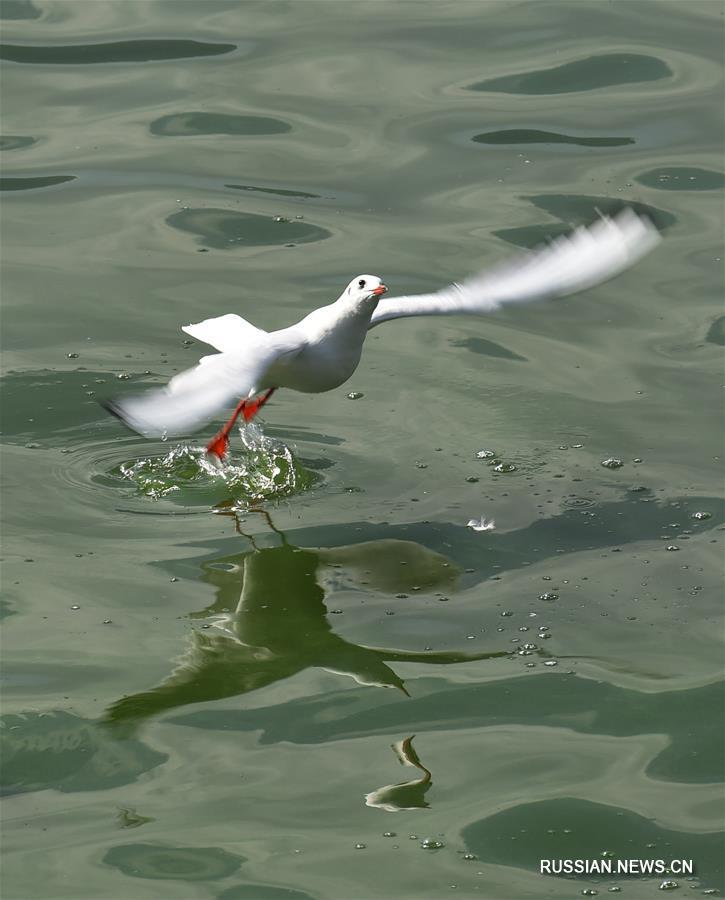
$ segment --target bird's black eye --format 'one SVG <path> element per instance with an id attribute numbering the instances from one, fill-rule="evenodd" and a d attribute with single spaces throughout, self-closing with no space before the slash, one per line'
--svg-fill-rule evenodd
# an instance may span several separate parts
<path id="1" fill-rule="evenodd" d="M 361 289 L 365 288 L 366 283 L 364 279 L 360 279 L 358 283 L 360 289 L 361 287 Z"/>

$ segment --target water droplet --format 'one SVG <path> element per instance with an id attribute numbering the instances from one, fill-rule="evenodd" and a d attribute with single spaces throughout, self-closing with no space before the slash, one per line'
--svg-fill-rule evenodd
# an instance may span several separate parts
<path id="1" fill-rule="evenodd" d="M 606 468 L 611 469 L 617 469 L 621 468 L 624 464 L 622 460 L 614 457 L 611 457 L 601 461 L 600 465 Z"/>
<path id="2" fill-rule="evenodd" d="M 355 845 L 355 849 L 362 850 L 362 849 L 366 849 L 366 844 L 362 843 L 356 843 Z"/>
<path id="3" fill-rule="evenodd" d="M 76 604 L 72 605 L 71 605 L 70 609 L 75 611 L 80 609 L 80 606 Z"/>
<path id="4" fill-rule="evenodd" d="M 41 447 L 42 446 L 38 443 L 34 442 L 29 442 L 24 445 L 26 449 L 40 449 Z"/>
<path id="5" fill-rule="evenodd" d="M 503 611 L 499 614 L 503 617 L 509 617 L 513 616 L 513 612 L 511 611 Z"/>
<path id="6" fill-rule="evenodd" d="M 476 476 L 470 475 L 465 478 L 466 483 L 477 483 L 480 479 Z"/>
<path id="7" fill-rule="evenodd" d="M 554 601 L 559 599 L 559 595 L 554 592 L 548 591 L 539 595 L 539 600 L 544 601 Z"/>
<path id="8" fill-rule="evenodd" d="M 465 860 L 476 860 L 477 856 L 471 853 L 466 853 L 461 857 Z"/>
<path id="9" fill-rule="evenodd" d="M 428 465 L 427 464 L 420 461 L 417 461 L 415 464 L 416 468 L 421 469 L 427 469 Z"/>
<path id="10" fill-rule="evenodd" d="M 347 394 L 347 398 L 351 400 L 356 400 L 360 399 L 365 396 L 362 392 L 356 391 L 352 391 Z"/>
<path id="11" fill-rule="evenodd" d="M 107 624 L 112 624 L 112 620 L 110 619 L 104 619 L 102 624 L 106 625 Z"/>
<path id="12" fill-rule="evenodd" d="M 70 352 L 66 354 L 67 358 L 72 359 L 80 358 L 79 357 L 79 353 L 75 352 Z"/>
<path id="13" fill-rule="evenodd" d="M 680 549 L 678 546 L 673 544 L 674 545 L 668 545 L 666 548 L 667 551 L 679 551 Z"/>
<path id="14" fill-rule="evenodd" d="M 481 459 L 487 459 L 495 457 L 495 451 L 488 449 L 482 449 L 476 452 L 476 458 Z"/>
<path id="15" fill-rule="evenodd" d="M 704 511 L 697 511 L 692 514 L 691 518 L 697 520 L 705 520 L 711 518 L 711 513 Z"/>
<path id="16" fill-rule="evenodd" d="M 118 380 L 128 380 L 130 379 L 130 375 L 126 372 L 122 372 L 117 374 L 117 376 L 116 376 Z"/>
<path id="17" fill-rule="evenodd" d="M 393 832 L 389 832 L 387 831 L 383 833 L 384 838 L 385 837 L 395 837 L 397 833 Z"/>
<path id="18" fill-rule="evenodd" d="M 618 885 L 613 885 L 608 888 L 609 893 L 610 892 L 621 892 L 621 887 L 617 886 Z"/>
<path id="19" fill-rule="evenodd" d="M 500 462 L 493 466 L 493 471 L 500 473 L 510 473 L 516 471 L 516 466 L 509 463 Z"/>
<path id="20" fill-rule="evenodd" d="M 280 215 L 277 215 L 273 217 L 273 221 L 277 223 L 287 223 L 291 221 L 289 219 L 285 217 Z"/>
<path id="21" fill-rule="evenodd" d="M 443 596 L 438 598 L 439 602 L 449 602 L 449 597 L 448 597 Z"/>
<path id="22" fill-rule="evenodd" d="M 582 889 L 581 894 L 585 896 L 594 896 L 598 894 L 597 890 L 592 888 Z"/>
<path id="23" fill-rule="evenodd" d="M 427 838 L 421 841 L 420 845 L 422 849 L 439 849 L 445 846 L 442 842 L 433 839 Z"/>
<path id="24" fill-rule="evenodd" d="M 673 890 L 679 888 L 679 884 L 675 881 L 671 880 L 664 880 L 659 886 L 659 890 Z"/>

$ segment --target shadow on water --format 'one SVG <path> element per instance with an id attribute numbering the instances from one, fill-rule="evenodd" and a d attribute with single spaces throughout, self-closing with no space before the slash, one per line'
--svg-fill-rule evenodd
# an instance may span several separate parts
<path id="1" fill-rule="evenodd" d="M 534 129 L 507 129 L 483 133 L 475 135 L 471 140 L 475 143 L 498 145 L 543 144 L 569 144 L 587 147 L 610 147 L 634 144 L 635 139 L 627 137 L 585 136 L 569 135 L 557 132 L 553 132 Z"/>
<path id="2" fill-rule="evenodd" d="M 236 245 L 253 246 L 267 246 L 316 242 L 330 237 L 331 233 L 326 229 L 301 220 L 289 220 L 279 217 L 272 217 L 220 208 L 191 208 L 172 214 L 165 220 L 172 228 L 198 236 L 200 244 L 217 249 L 231 249 Z"/>
<path id="3" fill-rule="evenodd" d="M 131 783 L 143 774 L 167 762 L 168 755 L 152 749 L 134 738 L 124 738 L 114 735 L 94 721 L 63 710 L 55 710 L 44 713 L 31 712 L 5 715 L 0 719 L 0 744 L 3 763 L 0 787 L 2 796 L 52 789 L 66 793 L 107 789 Z"/>
<path id="4" fill-rule="evenodd" d="M 212 619 L 191 634 L 190 645 L 168 678 L 155 688 L 122 698 L 108 708 L 105 721 L 116 724 L 134 723 L 180 706 L 243 695 L 295 675 L 308 668 L 319 668 L 352 678 L 361 685 L 395 688 L 408 695 L 403 681 L 388 663 L 412 662 L 442 665 L 510 656 L 508 651 L 477 653 L 414 651 L 358 645 L 337 635 L 329 622 L 323 573 L 339 565 L 350 571 L 365 572 L 366 589 L 388 591 L 422 583 L 430 587 L 450 584 L 455 575 L 446 558 L 415 543 L 398 540 L 379 540 L 333 549 L 305 549 L 292 545 L 277 531 L 281 545 L 259 549 L 252 540 L 252 549 L 202 563 L 202 581 L 215 587 L 216 601 L 204 610 L 191 614 L 192 619 Z M 401 577 L 401 559 L 407 563 Z"/>
<path id="5" fill-rule="evenodd" d="M 697 834 L 667 828 L 626 808 L 614 807 L 575 798 L 555 798 L 547 800 L 520 804 L 470 824 L 463 829 L 462 836 L 467 847 L 484 863 L 514 867 L 540 873 L 540 860 L 567 859 L 612 861 L 632 859 L 691 860 L 695 861 L 697 880 L 702 887 L 712 888 L 716 883 L 721 891 L 725 886 L 722 861 L 725 835 L 721 832 Z M 602 875 L 595 873 L 589 875 L 574 875 L 564 876 L 579 881 L 601 881 Z M 631 883 L 642 875 L 634 875 L 616 880 Z M 660 870 L 659 880 L 666 876 Z"/>
<path id="6" fill-rule="evenodd" d="M 166 115 L 154 120 L 149 127 L 152 134 L 163 136 L 245 135 L 243 136 L 277 134 L 289 132 L 292 126 L 283 120 L 268 116 L 248 116 L 206 112 L 191 111 Z"/>
<path id="7" fill-rule="evenodd" d="M 214 56 L 230 53 L 238 49 L 236 44 L 201 42 L 196 40 L 143 39 L 123 41 L 94 43 L 73 45 L 69 44 L 45 45 L 29 44 L 0 44 L 0 59 L 23 64 L 48 65 L 75 65 L 121 63 L 134 63 Z"/>
<path id="8" fill-rule="evenodd" d="M 31 20 L 42 17 L 43 13 L 31 0 L 4 0 L 0 5 L 0 19 L 5 20 Z"/>
<path id="9" fill-rule="evenodd" d="M 502 229 L 491 232 L 497 237 L 513 245 L 529 249 L 570 232 L 572 227 L 590 223 L 600 215 L 614 216 L 626 206 L 647 217 L 656 225 L 659 230 L 664 231 L 676 224 L 678 218 L 672 213 L 645 203 L 602 196 L 592 196 L 573 194 L 541 194 L 521 198 L 532 203 L 535 207 L 560 220 L 559 223 L 544 224 Z"/>
<path id="10" fill-rule="evenodd" d="M 642 54 L 626 53 L 610 53 L 593 55 L 554 67 L 509 75 L 483 81 L 469 86 L 469 90 L 485 92 L 499 92 L 513 94 L 558 94 L 594 90 L 618 85 L 653 81 L 671 77 L 673 73 L 669 66 L 659 58 Z"/>
<path id="11" fill-rule="evenodd" d="M 55 176 L 17 177 L 10 177 L 4 176 L 0 177 L 0 191 L 20 191 L 35 190 L 54 186 L 75 180 L 77 176 L 67 175 L 59 175 Z"/>
<path id="12" fill-rule="evenodd" d="M 38 138 L 30 136 L 14 135 L 4 135 L 0 137 L 0 151 L 8 151 L 28 148 L 38 142 Z"/>

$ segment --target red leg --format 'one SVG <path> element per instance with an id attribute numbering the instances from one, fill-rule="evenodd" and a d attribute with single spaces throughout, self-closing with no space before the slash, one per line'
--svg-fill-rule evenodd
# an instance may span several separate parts
<path id="1" fill-rule="evenodd" d="M 276 389 L 272 388 L 256 400 L 241 400 L 235 409 L 232 415 L 225 425 L 209 443 L 206 449 L 207 454 L 216 456 L 221 461 L 226 455 L 229 444 L 229 435 L 239 415 L 243 414 L 245 421 L 250 421 L 270 398 Z"/>
<path id="2" fill-rule="evenodd" d="M 220 461 L 223 460 L 227 452 L 229 444 L 229 434 L 235 423 L 239 415 L 245 411 L 247 400 L 243 399 L 238 404 L 229 420 L 208 444 L 206 448 L 206 454 L 216 456 Z"/>
<path id="3" fill-rule="evenodd" d="M 251 401 L 247 401 L 242 410 L 246 422 L 251 421 L 258 412 L 268 401 L 276 389 L 277 388 L 270 388 L 266 393 L 256 400 Z"/>

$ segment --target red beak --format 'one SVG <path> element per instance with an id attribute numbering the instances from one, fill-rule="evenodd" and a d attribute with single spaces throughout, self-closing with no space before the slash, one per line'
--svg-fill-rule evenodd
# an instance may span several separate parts
<path id="1" fill-rule="evenodd" d="M 373 296 L 380 296 L 387 292 L 387 287 L 383 283 L 372 291 Z"/>

